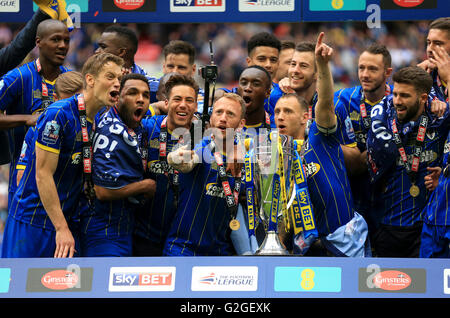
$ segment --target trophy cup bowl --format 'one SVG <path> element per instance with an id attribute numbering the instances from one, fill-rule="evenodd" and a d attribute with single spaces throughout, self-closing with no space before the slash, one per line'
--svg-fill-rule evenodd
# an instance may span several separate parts
<path id="1" fill-rule="evenodd" d="M 261 222 L 266 232 L 266 237 L 254 255 L 288 255 L 289 253 L 280 242 L 278 229 L 281 223 L 289 221 L 283 219 L 287 217 L 289 206 L 287 201 L 293 191 L 290 180 L 293 157 L 293 137 L 279 134 L 277 131 L 272 131 L 269 137 L 255 146 L 253 162 L 255 163 L 254 176 L 255 199 L 256 207 Z M 272 207 L 274 197 L 273 192 L 273 188 L 276 183 L 275 179 L 279 170 L 284 176 L 279 182 L 278 213 L 275 217 Z M 279 144 L 281 144 L 283 163 L 280 162 L 280 149 Z M 284 201 L 282 194 L 283 190 L 286 196 Z M 289 200 L 291 204 L 293 200 Z"/>

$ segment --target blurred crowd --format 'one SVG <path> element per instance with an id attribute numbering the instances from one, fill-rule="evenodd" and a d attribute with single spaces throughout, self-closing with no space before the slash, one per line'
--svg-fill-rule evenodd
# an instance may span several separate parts
<path id="1" fill-rule="evenodd" d="M 288 40 L 299 42 L 304 40 L 315 41 L 318 33 L 323 30 L 326 35 L 326 42 L 334 48 L 336 54 L 331 65 L 336 89 L 358 85 L 357 70 L 357 60 L 363 48 L 374 42 L 383 43 L 390 51 L 394 70 L 398 68 L 420 62 L 425 58 L 426 36 L 429 21 L 399 22 L 383 22 L 380 28 L 368 29 L 365 23 L 355 22 L 309 23 L 284 23 L 272 24 L 250 23 L 200 24 L 128 24 L 127 26 L 135 30 L 139 38 L 139 47 L 134 61 L 146 70 L 149 75 L 159 78 L 162 74 L 162 47 L 172 40 L 182 40 L 192 43 L 197 51 L 197 59 L 196 63 L 198 67 L 210 64 L 211 60 L 209 40 L 211 39 L 214 53 L 214 63 L 219 66 L 219 75 L 216 87 L 235 87 L 239 75 L 247 65 L 245 59 L 247 57 L 246 44 L 249 38 L 256 33 L 264 31 L 272 32 L 281 40 Z M 70 51 L 66 59 L 66 66 L 74 70 L 80 70 L 87 58 L 92 55 L 96 48 L 96 43 L 107 24 L 83 24 L 82 28 L 74 30 L 71 35 Z M 8 166 L 0 166 L 0 235 L 2 232 L 7 213 L 7 196 Z M 7 45 L 23 25 L 0 23 L 0 47 Z M 30 53 L 28 59 L 34 59 L 37 55 L 37 50 Z M 204 85 L 199 76 L 199 86 Z"/>
<path id="2" fill-rule="evenodd" d="M 380 28 L 369 29 L 363 22 L 304 23 L 290 23 L 268 24 L 255 23 L 201 24 L 128 24 L 127 26 L 135 30 L 139 37 L 139 48 L 135 58 L 137 64 L 143 66 L 147 73 L 156 77 L 162 75 L 160 54 L 163 46 L 171 40 L 179 39 L 192 43 L 197 51 L 197 66 L 205 65 L 210 63 L 210 53 L 209 40 L 213 42 L 214 61 L 219 67 L 219 77 L 217 85 L 226 87 L 234 85 L 240 73 L 246 66 L 246 43 L 253 34 L 263 31 L 273 32 L 281 40 L 292 40 L 296 42 L 304 40 L 315 41 L 318 31 L 325 31 L 327 43 L 331 44 L 336 52 L 333 67 L 333 71 L 336 88 L 352 86 L 358 84 L 356 65 L 356 61 L 362 49 L 375 41 L 386 45 L 392 56 L 394 69 L 425 59 L 425 40 L 427 31 L 428 21 L 401 22 L 383 22 Z M 66 61 L 69 67 L 75 70 L 79 70 L 85 61 L 93 52 L 96 48 L 96 42 L 107 24 L 86 24 L 72 32 L 71 48 Z M 21 25 L 8 25 L 4 23 L 0 25 L 0 47 L 8 44 Z"/>

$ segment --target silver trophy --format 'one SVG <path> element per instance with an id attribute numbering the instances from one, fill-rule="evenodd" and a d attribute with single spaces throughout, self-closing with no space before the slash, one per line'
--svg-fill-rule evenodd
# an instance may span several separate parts
<path id="1" fill-rule="evenodd" d="M 291 180 L 291 174 L 293 158 L 293 137 L 279 134 L 277 131 L 272 131 L 269 138 L 260 141 L 254 148 L 254 152 L 252 160 L 254 163 L 254 178 L 253 182 L 255 191 L 255 207 L 258 212 L 260 222 L 258 226 L 263 226 L 266 233 L 265 238 L 254 255 L 288 255 L 289 253 L 280 242 L 279 233 L 283 228 L 285 222 L 290 222 L 290 218 L 288 212 L 292 203 L 292 197 L 295 196 L 294 184 Z M 278 202 L 278 208 L 276 208 L 276 202 Z"/>

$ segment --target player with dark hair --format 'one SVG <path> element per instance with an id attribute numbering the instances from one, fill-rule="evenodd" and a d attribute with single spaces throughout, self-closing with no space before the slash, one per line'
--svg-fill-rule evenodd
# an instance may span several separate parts
<path id="1" fill-rule="evenodd" d="M 281 49 L 281 43 L 273 34 L 266 32 L 262 32 L 254 35 L 250 38 L 247 44 L 247 49 L 248 55 L 246 59 L 248 67 L 255 65 L 260 66 L 267 70 L 272 80 L 271 85 L 270 95 L 266 98 L 264 106 L 266 111 L 270 116 L 273 122 L 273 111 L 276 103 L 281 94 L 281 93 L 277 88 L 278 84 L 273 80 L 277 72 L 279 64 L 279 56 Z"/>
<path id="2" fill-rule="evenodd" d="M 87 159 L 91 158 L 89 133 L 95 116 L 101 107 L 114 105 L 117 100 L 123 60 L 116 56 L 106 53 L 92 56 L 83 66 L 84 85 L 82 94 L 56 102 L 46 108 L 38 120 L 33 141 L 36 145 L 35 150 L 26 167 L 21 181 L 10 206 L 2 248 L 2 257 L 72 257 L 75 252 L 75 239 L 70 225 L 72 216 L 78 208 L 79 201 L 83 188 L 83 175 L 87 175 L 91 168 L 90 160 L 83 160 L 82 156 Z M 83 169 L 82 162 L 86 164 Z"/>
<path id="3" fill-rule="evenodd" d="M 257 65 L 264 67 L 269 73 L 273 77 L 274 77 L 278 68 L 279 55 L 281 48 L 281 42 L 273 35 L 267 32 L 262 32 L 254 35 L 250 38 L 247 44 L 247 49 L 248 55 L 246 59 L 248 66 Z"/>
<path id="4" fill-rule="evenodd" d="M 272 81 L 269 73 L 264 67 L 257 65 L 252 65 L 243 70 L 239 78 L 239 85 L 237 91 L 242 98 L 245 106 L 245 124 L 242 129 L 242 138 L 247 146 L 251 144 L 255 146 L 266 142 L 272 128 L 275 128 L 275 124 L 271 117 L 265 109 L 265 102 L 270 94 Z M 264 235 L 261 227 L 256 228 L 256 236 L 249 239 L 248 232 L 245 225 L 249 223 L 246 220 L 246 206 L 239 204 L 237 215 L 237 219 L 242 225 L 238 230 L 231 233 L 234 246 L 238 254 L 242 254 L 250 252 L 255 253 L 258 241 L 262 242 Z"/>
<path id="5" fill-rule="evenodd" d="M 450 32 L 450 17 L 443 17 L 435 20 L 430 23 L 427 38 L 427 47 L 426 49 L 427 59 L 418 65 L 420 67 L 428 71 L 431 75 L 433 79 L 433 93 L 441 100 L 448 102 L 449 94 L 447 86 L 450 80 Z"/>
<path id="6" fill-rule="evenodd" d="M 450 258 L 450 250 L 449 246 L 450 238 L 450 220 L 448 210 L 448 200 L 449 164 L 450 134 L 444 147 L 443 164 L 444 170 L 440 175 L 436 189 L 433 192 L 427 205 L 424 210 L 424 220 L 421 238 L 420 257 L 433 257 Z M 430 23 L 427 38 L 427 59 L 418 66 L 423 67 L 431 74 L 433 80 L 432 93 L 440 100 L 446 102 L 448 108 L 448 84 L 450 80 L 450 17 L 443 17 L 435 20 Z M 426 178 L 425 183 L 434 183 L 432 178 Z"/>
<path id="7" fill-rule="evenodd" d="M 308 104 L 308 115 L 309 119 L 306 131 L 306 135 L 308 135 L 309 128 L 315 118 L 315 107 L 317 103 L 317 82 L 318 76 L 315 55 L 315 43 L 309 42 L 301 42 L 296 45 L 295 50 L 291 59 L 291 64 L 288 70 L 288 77 L 280 81 L 279 89 L 286 93 L 295 93 L 305 99 Z M 355 137 L 349 114 L 342 106 L 334 108 L 339 122 L 337 135 L 339 139 L 343 149 L 346 161 L 346 167 L 349 168 L 351 161 L 347 159 L 360 154 L 356 147 Z"/>
<path id="8" fill-rule="evenodd" d="M 420 67 L 405 67 L 396 72 L 393 77 L 394 84 L 393 95 L 371 108 L 372 125 L 368 133 L 367 145 L 369 164 L 369 170 L 372 182 L 381 182 L 383 186 L 379 200 L 383 203 L 382 210 L 383 219 L 378 230 L 375 234 L 373 244 L 378 257 L 418 257 L 420 246 L 423 216 L 423 210 L 427 203 L 430 196 L 430 188 L 425 182 L 425 177 L 428 173 L 428 168 L 440 165 L 445 142 L 448 132 L 450 118 L 448 109 L 443 116 L 439 117 L 431 113 L 430 106 L 435 96 L 430 93 L 433 81 L 430 75 Z"/>
<path id="9" fill-rule="evenodd" d="M 145 114 L 149 104 L 149 87 L 146 77 L 141 74 L 130 73 L 124 76 L 121 81 L 118 103 L 110 108 L 97 120 L 95 132 L 93 139 L 93 166 L 92 179 L 94 186 L 96 198 L 93 202 L 92 212 L 81 217 L 81 245 L 82 255 L 90 257 L 119 256 L 132 256 L 132 235 L 134 227 L 134 214 L 140 206 L 140 202 L 146 197 L 152 197 L 156 187 L 155 180 L 143 177 L 147 160 L 146 137 L 141 121 Z"/>
<path id="10" fill-rule="evenodd" d="M 352 162 L 346 166 L 349 173 L 355 207 L 358 212 L 363 215 L 369 226 L 369 233 L 372 235 L 376 230 L 381 218 L 379 214 L 381 210 L 375 206 L 381 202 L 378 199 L 379 194 L 376 188 L 370 184 L 370 179 L 367 164 L 367 151 L 366 147 L 367 133 L 371 126 L 370 114 L 372 107 L 382 101 L 382 99 L 391 94 L 392 87 L 387 83 L 392 73 L 391 61 L 391 57 L 390 53 L 384 45 L 374 43 L 363 50 L 359 57 L 358 64 L 358 74 L 360 85 L 353 87 L 339 90 L 334 94 L 335 106 L 336 109 L 344 109 L 349 114 L 353 128 L 355 132 L 357 147 L 357 152 L 352 156 L 346 159 Z"/>
<path id="11" fill-rule="evenodd" d="M 292 41 L 282 41 L 279 56 L 279 64 L 276 72 L 272 77 L 274 83 L 277 83 L 282 79 L 288 76 L 288 70 L 291 63 L 292 56 L 295 50 L 295 43 Z"/>
<path id="12" fill-rule="evenodd" d="M 271 84 L 271 78 L 269 72 L 260 66 L 254 65 L 246 68 L 241 74 L 239 78 L 238 94 L 243 98 L 246 108 L 245 119 L 246 117 L 246 124 L 244 125 L 243 132 L 246 137 L 253 137 L 260 134 L 259 133 L 260 128 L 265 128 L 270 132 L 271 127 L 275 127 L 274 122 L 270 120 L 270 116 L 266 111 L 263 104 L 270 94 Z"/>
<path id="13" fill-rule="evenodd" d="M 131 73 L 146 74 L 144 70 L 134 63 L 134 57 L 138 48 L 138 39 L 134 31 L 129 28 L 117 25 L 111 25 L 104 30 L 97 42 L 98 47 L 95 53 L 110 53 L 120 57 L 124 60 L 124 69 L 127 69 L 123 74 Z"/>
<path id="14" fill-rule="evenodd" d="M 194 76 L 196 70 L 196 66 L 195 61 L 196 53 L 195 49 L 193 45 L 187 42 L 179 40 L 175 40 L 168 43 L 163 49 L 164 60 L 163 65 L 163 73 L 167 73 L 174 72 L 178 73 L 182 75 Z"/>
<path id="15" fill-rule="evenodd" d="M 273 115 L 273 110 L 278 99 L 282 95 L 282 91 L 278 88 L 278 84 L 272 79 L 275 77 L 279 63 L 279 55 L 281 48 L 281 43 L 273 34 L 266 32 L 261 32 L 252 36 L 247 43 L 247 49 L 248 55 L 246 58 L 247 66 L 258 66 L 264 68 L 269 75 L 271 80 L 270 93 L 265 99 L 264 104 L 265 111 L 269 114 L 271 122 L 274 122 Z M 231 89 L 222 88 L 216 91 L 215 99 L 218 99 L 226 92 L 238 93 L 238 86 Z"/>
<path id="16" fill-rule="evenodd" d="M 163 47 L 163 53 L 164 58 L 163 67 L 163 74 L 176 73 L 189 76 L 194 78 L 195 73 L 197 68 L 195 63 L 196 53 L 195 47 L 191 44 L 187 42 L 179 40 L 173 40 Z M 158 84 L 151 88 L 151 103 L 150 111 L 152 115 L 160 115 L 167 114 L 167 104 L 163 101 L 159 101 L 156 97 L 158 89 Z M 198 93 L 197 102 L 197 112 L 202 113 L 203 109 L 204 91 L 200 88 Z"/>
<path id="17" fill-rule="evenodd" d="M 149 84 L 150 91 L 153 92 L 157 91 L 159 79 L 149 76 L 145 70 L 134 62 L 134 58 L 138 48 L 138 37 L 132 29 L 118 25 L 111 25 L 102 32 L 101 36 L 97 42 L 98 47 L 95 53 L 111 53 L 124 59 L 123 74 L 135 73 L 145 75 Z M 149 115 L 154 115 L 156 111 L 152 108 L 149 108 Z"/>
<path id="18" fill-rule="evenodd" d="M 190 138 L 184 137 L 183 132 L 188 133 L 194 113 L 197 109 L 197 99 L 199 88 L 194 79 L 190 76 L 171 73 L 164 86 L 166 99 L 164 101 L 168 109 L 168 114 L 144 119 L 142 123 L 148 137 L 148 170 L 150 177 L 156 180 L 156 189 L 154 198 L 146 202 L 145 206 L 137 211 L 136 218 L 136 224 L 133 239 L 133 256 L 162 256 L 165 241 L 177 208 L 180 187 L 179 172 L 167 164 L 167 154 L 174 150 L 177 145 L 181 145 Z"/>
<path id="19" fill-rule="evenodd" d="M 367 249 L 367 225 L 363 217 L 355 211 L 339 135 L 341 122 L 336 118 L 333 103 L 333 82 L 329 62 L 334 51 L 322 41 L 324 35 L 322 32 L 318 37 L 314 52 L 314 61 L 316 65 L 318 98 L 315 108 L 315 119 L 310 128 L 308 137 L 305 133 L 309 104 L 300 94 L 289 93 L 280 98 L 275 108 L 275 117 L 277 126 L 282 134 L 293 136 L 296 140 L 299 147 L 298 152 L 304 159 L 305 172 L 307 176 L 307 183 L 315 218 L 315 223 L 319 236 L 319 241 L 308 248 L 307 256 L 356 256 L 360 257 L 371 255 Z M 299 236 L 294 238 L 294 253 L 305 253 L 305 241 Z M 344 234 L 348 227 L 352 227 L 352 232 Z"/>

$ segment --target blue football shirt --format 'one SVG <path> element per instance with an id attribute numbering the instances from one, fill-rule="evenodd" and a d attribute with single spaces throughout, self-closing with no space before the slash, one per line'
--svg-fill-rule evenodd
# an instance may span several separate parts
<path id="1" fill-rule="evenodd" d="M 58 154 L 58 163 L 54 175 L 54 179 L 62 210 L 68 222 L 78 207 L 78 200 L 83 187 L 82 147 L 81 128 L 78 110 L 77 94 L 76 96 L 53 103 L 45 110 L 38 120 L 32 143 L 44 150 Z M 9 216 L 19 221 L 49 230 L 55 230 L 41 202 L 35 178 L 36 160 L 35 151 L 27 151 L 26 165 L 22 179 L 13 198 L 9 211 Z M 88 130 L 92 128 L 92 124 L 88 122 Z"/>
<path id="2" fill-rule="evenodd" d="M 164 255 L 173 256 L 214 256 L 231 255 L 233 250 L 230 238 L 230 230 L 228 226 L 231 219 L 230 213 L 227 207 L 224 194 L 218 173 L 218 166 L 209 147 L 210 138 L 206 138 L 196 147 L 195 151 L 199 156 L 201 163 L 197 164 L 190 173 L 180 173 L 180 198 L 178 208 L 168 234 L 164 250 Z M 232 190 L 235 182 L 233 177 L 227 176 Z M 226 157 L 222 156 L 224 163 L 226 163 Z"/>
<path id="3" fill-rule="evenodd" d="M 340 128 L 338 121 L 336 132 L 327 136 L 318 130 L 316 122 L 312 122 L 304 152 L 304 158 L 306 163 L 305 170 L 307 177 L 308 188 L 316 220 L 316 226 L 320 236 L 325 236 L 333 232 L 339 227 L 349 222 L 354 216 L 353 200 L 349 181 L 344 161 L 344 157 L 340 141 L 338 137 L 338 132 Z"/>
<path id="4" fill-rule="evenodd" d="M 0 111 L 5 111 L 7 115 L 12 114 L 32 114 L 43 111 L 50 103 L 54 101 L 54 83 L 44 79 L 40 74 L 35 60 L 12 70 L 5 74 L 0 80 Z M 8 130 L 9 145 L 12 156 L 12 161 L 10 166 L 9 199 L 9 205 L 16 188 L 16 174 L 15 167 L 21 151 L 27 128 L 25 125 Z M 61 73 L 69 71 L 66 67 L 60 66 Z M 46 93 L 48 97 L 44 96 L 43 89 L 43 84 L 47 89 Z"/>
<path id="5" fill-rule="evenodd" d="M 168 170 L 165 170 L 165 163 L 160 160 L 159 153 L 161 124 L 167 116 L 157 116 L 143 119 L 142 123 L 148 137 L 148 171 L 151 178 L 156 180 L 156 191 L 154 197 L 146 202 L 145 206 L 139 209 L 136 214 L 135 235 L 142 237 L 158 245 L 163 245 L 175 214 L 176 210 L 176 205 L 174 191 L 177 191 L 173 182 L 174 178 L 174 169 L 167 164 Z M 178 143 L 178 139 L 173 136 L 171 131 L 167 130 L 167 137 L 166 150 L 167 154 L 173 150 L 174 146 Z"/>
<path id="6" fill-rule="evenodd" d="M 119 189 L 131 183 L 137 182 L 143 179 L 144 170 L 142 159 L 140 146 L 142 141 L 142 129 L 139 127 L 133 130 L 126 126 L 115 107 L 112 107 L 98 119 L 93 140 L 93 159 L 92 180 L 95 185 L 110 189 Z M 87 234 L 94 233 L 103 233 L 104 237 L 112 237 L 126 235 L 131 235 L 133 227 L 134 213 L 140 198 L 127 198 L 110 201 L 102 201 L 96 198 L 94 201 L 94 206 L 91 214 L 83 224 L 82 231 Z"/>

